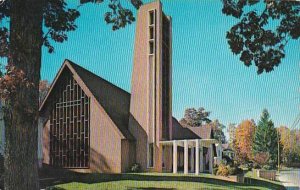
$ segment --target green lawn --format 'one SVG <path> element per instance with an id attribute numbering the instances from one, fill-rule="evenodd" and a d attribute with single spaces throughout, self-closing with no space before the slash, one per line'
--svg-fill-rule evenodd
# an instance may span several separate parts
<path id="1" fill-rule="evenodd" d="M 215 179 L 213 175 L 203 174 L 199 176 L 185 175 L 162 174 L 148 173 L 144 173 L 140 174 L 86 174 L 74 177 L 74 178 L 63 181 L 52 187 L 48 187 L 47 189 L 56 190 L 66 190 L 81 189 L 94 190 L 98 189 L 117 190 L 181 190 L 197 190 L 201 189 L 220 190 L 232 189 L 241 190 L 245 189 L 250 190 L 284 189 L 281 185 L 267 181 L 261 181 L 257 179 L 252 179 L 252 184 L 242 184 L 229 182 Z"/>

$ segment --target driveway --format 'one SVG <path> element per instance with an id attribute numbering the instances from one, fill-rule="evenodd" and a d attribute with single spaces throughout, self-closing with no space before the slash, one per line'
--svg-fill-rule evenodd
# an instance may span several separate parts
<path id="1" fill-rule="evenodd" d="M 300 169 L 292 169 L 290 170 L 284 170 L 280 171 L 278 178 L 283 184 L 287 189 L 288 190 L 300 190 Z"/>

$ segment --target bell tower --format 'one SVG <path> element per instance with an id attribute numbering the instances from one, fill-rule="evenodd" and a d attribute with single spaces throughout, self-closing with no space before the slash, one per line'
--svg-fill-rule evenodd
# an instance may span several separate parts
<path id="1" fill-rule="evenodd" d="M 172 44 L 171 17 L 165 15 L 162 10 L 162 5 L 159 0 L 154 2 L 146 4 L 141 7 L 137 16 L 134 53 L 134 63 L 132 77 L 131 95 L 129 129 L 136 139 L 136 162 L 140 163 L 143 169 L 153 171 L 162 171 L 162 148 L 159 142 L 163 140 L 168 140 L 172 139 L 172 63 Z"/>

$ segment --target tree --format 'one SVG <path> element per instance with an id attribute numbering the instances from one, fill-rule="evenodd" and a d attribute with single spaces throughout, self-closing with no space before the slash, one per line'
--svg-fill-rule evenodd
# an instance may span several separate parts
<path id="1" fill-rule="evenodd" d="M 273 166 L 275 166 L 277 162 L 278 146 L 278 139 L 277 132 L 272 121 L 268 112 L 265 108 L 261 115 L 260 121 L 259 121 L 256 129 L 254 141 L 253 146 L 253 151 L 254 155 L 258 154 L 263 152 L 268 153 L 270 159 L 269 160 L 269 164 Z"/>
<path id="2" fill-rule="evenodd" d="M 37 154 L 38 122 L 40 67 L 41 69 L 41 49 L 43 45 L 48 48 L 49 53 L 53 53 L 54 48 L 51 44 L 55 42 L 62 43 L 68 39 L 67 33 L 76 30 L 75 20 L 80 16 L 79 10 L 68 8 L 65 0 L 5 0 L 0 6 L 0 57 L 4 57 L 8 58 L 8 62 L 5 75 L 0 80 L 0 91 L 1 97 L 4 102 L 4 116 L 6 141 L 5 154 L 5 163 L 4 186 L 6 190 L 16 189 L 35 190 L 39 189 Z M 112 25 L 112 29 L 115 30 L 122 28 L 134 21 L 134 17 L 132 12 L 121 4 L 120 0 L 109 0 L 109 6 L 110 10 L 105 15 L 105 21 Z M 130 0 L 131 4 L 138 9 L 142 3 L 141 0 Z M 100 3 L 104 0 L 82 0 L 82 3 Z"/>
<path id="3" fill-rule="evenodd" d="M 243 120 L 238 126 L 235 131 L 235 138 L 233 144 L 234 149 L 236 153 L 237 160 L 241 163 L 245 163 L 251 160 L 252 158 L 252 149 L 255 131 L 256 127 L 254 123 L 250 120 Z"/>
<path id="4" fill-rule="evenodd" d="M 45 98 L 50 87 L 50 83 L 46 80 L 41 80 L 39 83 L 39 104 L 41 104 L 44 99 Z"/>
<path id="5" fill-rule="evenodd" d="M 290 136 L 292 135 L 290 130 L 286 126 L 282 126 L 278 128 L 278 131 L 280 135 L 280 143 L 282 147 L 281 155 L 282 157 L 282 161 L 286 163 L 288 162 L 290 153 L 293 151 L 293 138 Z"/>
<path id="6" fill-rule="evenodd" d="M 201 107 L 197 110 L 194 108 L 188 108 L 185 110 L 184 119 L 183 117 L 180 121 L 180 124 L 185 127 L 197 127 L 201 126 L 206 123 L 206 124 L 211 122 L 212 121 L 208 118 L 210 114 L 210 112 L 205 110 L 203 107 Z"/>
<path id="7" fill-rule="evenodd" d="M 253 160 L 257 165 L 259 167 L 263 167 L 267 165 L 268 165 L 269 158 L 269 154 L 264 152 L 259 152 L 261 153 L 257 153 L 253 158 Z"/>
<path id="8" fill-rule="evenodd" d="M 232 16 L 240 20 L 239 22 L 233 26 L 231 28 L 227 33 L 226 37 L 231 50 L 235 54 L 240 56 L 240 60 L 247 66 L 254 64 L 257 68 L 257 73 L 260 74 L 264 72 L 268 72 L 273 71 L 275 67 L 279 65 L 285 56 L 285 47 L 290 40 L 298 40 L 300 35 L 300 1 L 264 0 L 262 4 L 260 0 L 222 0 L 223 4 L 222 13 L 228 16 Z"/>
<path id="9" fill-rule="evenodd" d="M 236 124 L 230 123 L 228 126 L 227 131 L 229 135 L 229 139 L 228 142 L 231 148 L 232 146 L 233 148 L 233 143 L 236 137 L 235 135 L 236 129 Z"/>
<path id="10" fill-rule="evenodd" d="M 226 127 L 217 120 L 214 120 L 213 122 L 208 118 L 211 112 L 207 111 L 202 107 L 201 107 L 197 110 L 194 108 L 189 108 L 185 110 L 184 118 L 183 118 L 179 121 L 182 126 L 185 127 L 200 127 L 206 124 L 211 126 L 214 135 L 214 139 L 218 140 L 219 142 L 224 143 L 226 142 L 226 138 L 223 130 Z"/>
<path id="11" fill-rule="evenodd" d="M 280 135 L 280 142 L 282 149 L 280 152 L 281 152 L 282 162 L 287 165 L 296 162 L 300 162 L 300 141 L 299 134 L 300 134 L 299 130 L 291 130 L 287 127 L 286 126 L 282 126 L 278 128 L 278 131 Z"/>
<path id="12" fill-rule="evenodd" d="M 208 124 L 211 126 L 213 134 L 214 139 L 218 140 L 219 142 L 223 144 L 226 143 L 226 139 L 225 135 L 223 131 L 225 128 L 225 127 L 221 122 L 220 124 L 219 120 L 215 120 L 212 122 Z"/>

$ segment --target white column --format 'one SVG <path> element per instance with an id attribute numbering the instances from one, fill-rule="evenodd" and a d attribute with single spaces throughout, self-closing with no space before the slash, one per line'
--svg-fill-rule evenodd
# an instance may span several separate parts
<path id="1" fill-rule="evenodd" d="M 203 155 L 203 146 L 201 146 L 200 149 L 200 172 L 203 173 L 204 172 L 204 168 Z"/>
<path id="2" fill-rule="evenodd" d="M 196 171 L 194 170 L 195 166 L 194 157 L 194 151 L 195 153 L 194 148 L 193 146 L 191 149 L 191 172 L 192 172 Z"/>
<path id="3" fill-rule="evenodd" d="M 184 140 L 184 174 L 188 174 L 188 141 L 186 140 Z"/>
<path id="4" fill-rule="evenodd" d="M 209 173 L 213 174 L 213 158 L 214 160 L 213 151 L 213 144 L 211 144 L 210 147 L 209 164 Z"/>
<path id="5" fill-rule="evenodd" d="M 177 173 L 177 157 L 178 159 L 177 154 L 177 143 L 174 139 L 173 144 L 173 173 Z"/>
<path id="6" fill-rule="evenodd" d="M 196 148 L 195 146 L 196 150 L 195 152 L 196 156 L 195 157 L 196 161 L 196 165 L 195 168 L 196 166 L 195 173 L 197 176 L 199 173 L 199 140 L 196 140 Z"/>

